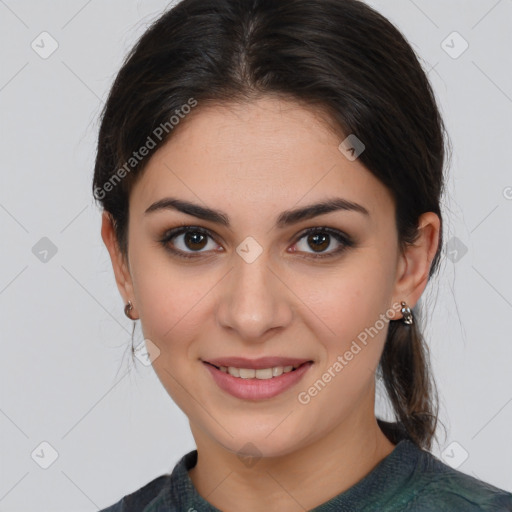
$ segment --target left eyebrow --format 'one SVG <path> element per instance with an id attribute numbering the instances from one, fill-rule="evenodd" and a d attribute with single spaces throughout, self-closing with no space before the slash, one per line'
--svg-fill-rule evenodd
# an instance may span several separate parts
<path id="1" fill-rule="evenodd" d="M 276 226 L 282 228 L 325 214 L 336 211 L 355 211 L 369 217 L 370 213 L 365 207 L 357 203 L 341 198 L 332 198 L 324 201 L 299 208 L 284 211 L 277 217 Z M 229 216 L 224 212 L 175 198 L 168 197 L 159 200 L 150 205 L 145 211 L 145 215 L 155 211 L 168 210 L 175 210 L 208 221 L 230 228 L 230 223 Z"/>
<path id="2" fill-rule="evenodd" d="M 285 211 L 280 214 L 276 223 L 276 227 L 283 228 L 295 224 L 301 221 L 310 219 L 320 215 L 336 211 L 354 211 L 370 217 L 369 211 L 363 206 L 357 203 L 341 198 L 334 198 L 304 207 Z"/>

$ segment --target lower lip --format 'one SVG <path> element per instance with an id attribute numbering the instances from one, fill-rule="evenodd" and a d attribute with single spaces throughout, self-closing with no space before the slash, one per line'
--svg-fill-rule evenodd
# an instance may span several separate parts
<path id="1" fill-rule="evenodd" d="M 245 379 L 234 377 L 228 373 L 225 373 L 213 366 L 203 362 L 209 371 L 218 386 L 223 390 L 238 398 L 252 400 L 268 399 L 278 395 L 298 383 L 313 363 L 309 362 L 304 364 L 295 370 L 270 379 L 256 379 L 258 378 Z"/>

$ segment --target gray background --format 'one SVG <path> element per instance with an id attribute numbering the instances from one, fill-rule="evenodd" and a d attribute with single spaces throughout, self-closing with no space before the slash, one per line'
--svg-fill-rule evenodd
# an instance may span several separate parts
<path id="1" fill-rule="evenodd" d="M 93 511 L 110 504 L 171 469 L 180 457 L 194 447 L 187 420 L 161 386 L 151 367 L 138 363 L 133 369 L 129 356 L 131 322 L 123 315 L 123 304 L 116 287 L 108 254 L 100 237 L 100 215 L 90 193 L 99 112 L 123 56 L 167 2 L 152 0 L 26 1 L 0 0 L 0 35 L 2 46 L 0 77 L 1 138 L 0 232 L 2 243 L 0 274 L 1 353 L 0 364 L 0 511 Z M 512 101 L 512 0 L 398 0 L 369 2 L 400 28 L 421 57 L 439 99 L 455 149 L 444 204 L 446 249 L 439 279 L 429 284 L 421 302 L 429 306 L 427 338 L 441 397 L 441 418 L 448 435 L 441 434 L 433 453 L 460 470 L 512 492 L 512 374 L 510 370 L 512 355 L 512 244 L 510 239 L 512 212 L 511 131 Z M 43 53 L 51 51 L 54 39 L 59 47 L 49 56 Z M 463 41 L 454 30 L 470 45 L 462 55 Z M 143 338 L 137 326 L 136 342 Z M 378 409 L 384 413 L 385 403 L 379 402 Z"/>

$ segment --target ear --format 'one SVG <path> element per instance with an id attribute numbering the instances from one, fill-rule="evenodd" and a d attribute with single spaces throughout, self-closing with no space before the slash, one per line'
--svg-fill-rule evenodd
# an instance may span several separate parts
<path id="1" fill-rule="evenodd" d="M 397 276 L 393 298 L 393 304 L 397 303 L 406 302 L 411 309 L 415 306 L 423 292 L 428 282 L 428 276 L 430 268 L 438 247 L 439 242 L 441 222 L 438 215 L 432 212 L 427 212 L 420 216 L 418 223 L 419 235 L 417 240 L 412 245 L 408 245 L 403 253 L 400 252 Z"/>
<path id="2" fill-rule="evenodd" d="M 101 236 L 110 255 L 117 286 L 125 304 L 130 300 L 134 302 L 133 284 L 129 268 L 129 264 L 127 258 L 121 253 L 115 232 L 112 218 L 109 212 L 103 211 L 102 216 Z M 133 308 L 129 314 L 136 320 L 135 308 L 135 304 L 133 304 Z"/>

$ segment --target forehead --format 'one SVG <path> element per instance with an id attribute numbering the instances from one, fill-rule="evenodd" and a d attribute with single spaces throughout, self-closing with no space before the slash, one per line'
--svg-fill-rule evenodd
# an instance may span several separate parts
<path id="1" fill-rule="evenodd" d="M 363 204 L 373 216 L 392 211 L 393 203 L 389 191 L 357 160 L 351 161 L 337 148 L 346 135 L 337 132 L 324 115 L 298 103 L 275 98 L 264 98 L 250 103 L 238 104 L 198 106 L 183 122 L 169 140 L 151 158 L 141 178 L 134 187 L 132 199 L 140 209 L 163 197 L 165 193 L 192 201 L 221 206 L 242 202 L 246 208 L 255 207 L 261 215 L 267 208 L 273 210 L 278 205 L 289 208 L 335 195 Z"/>

